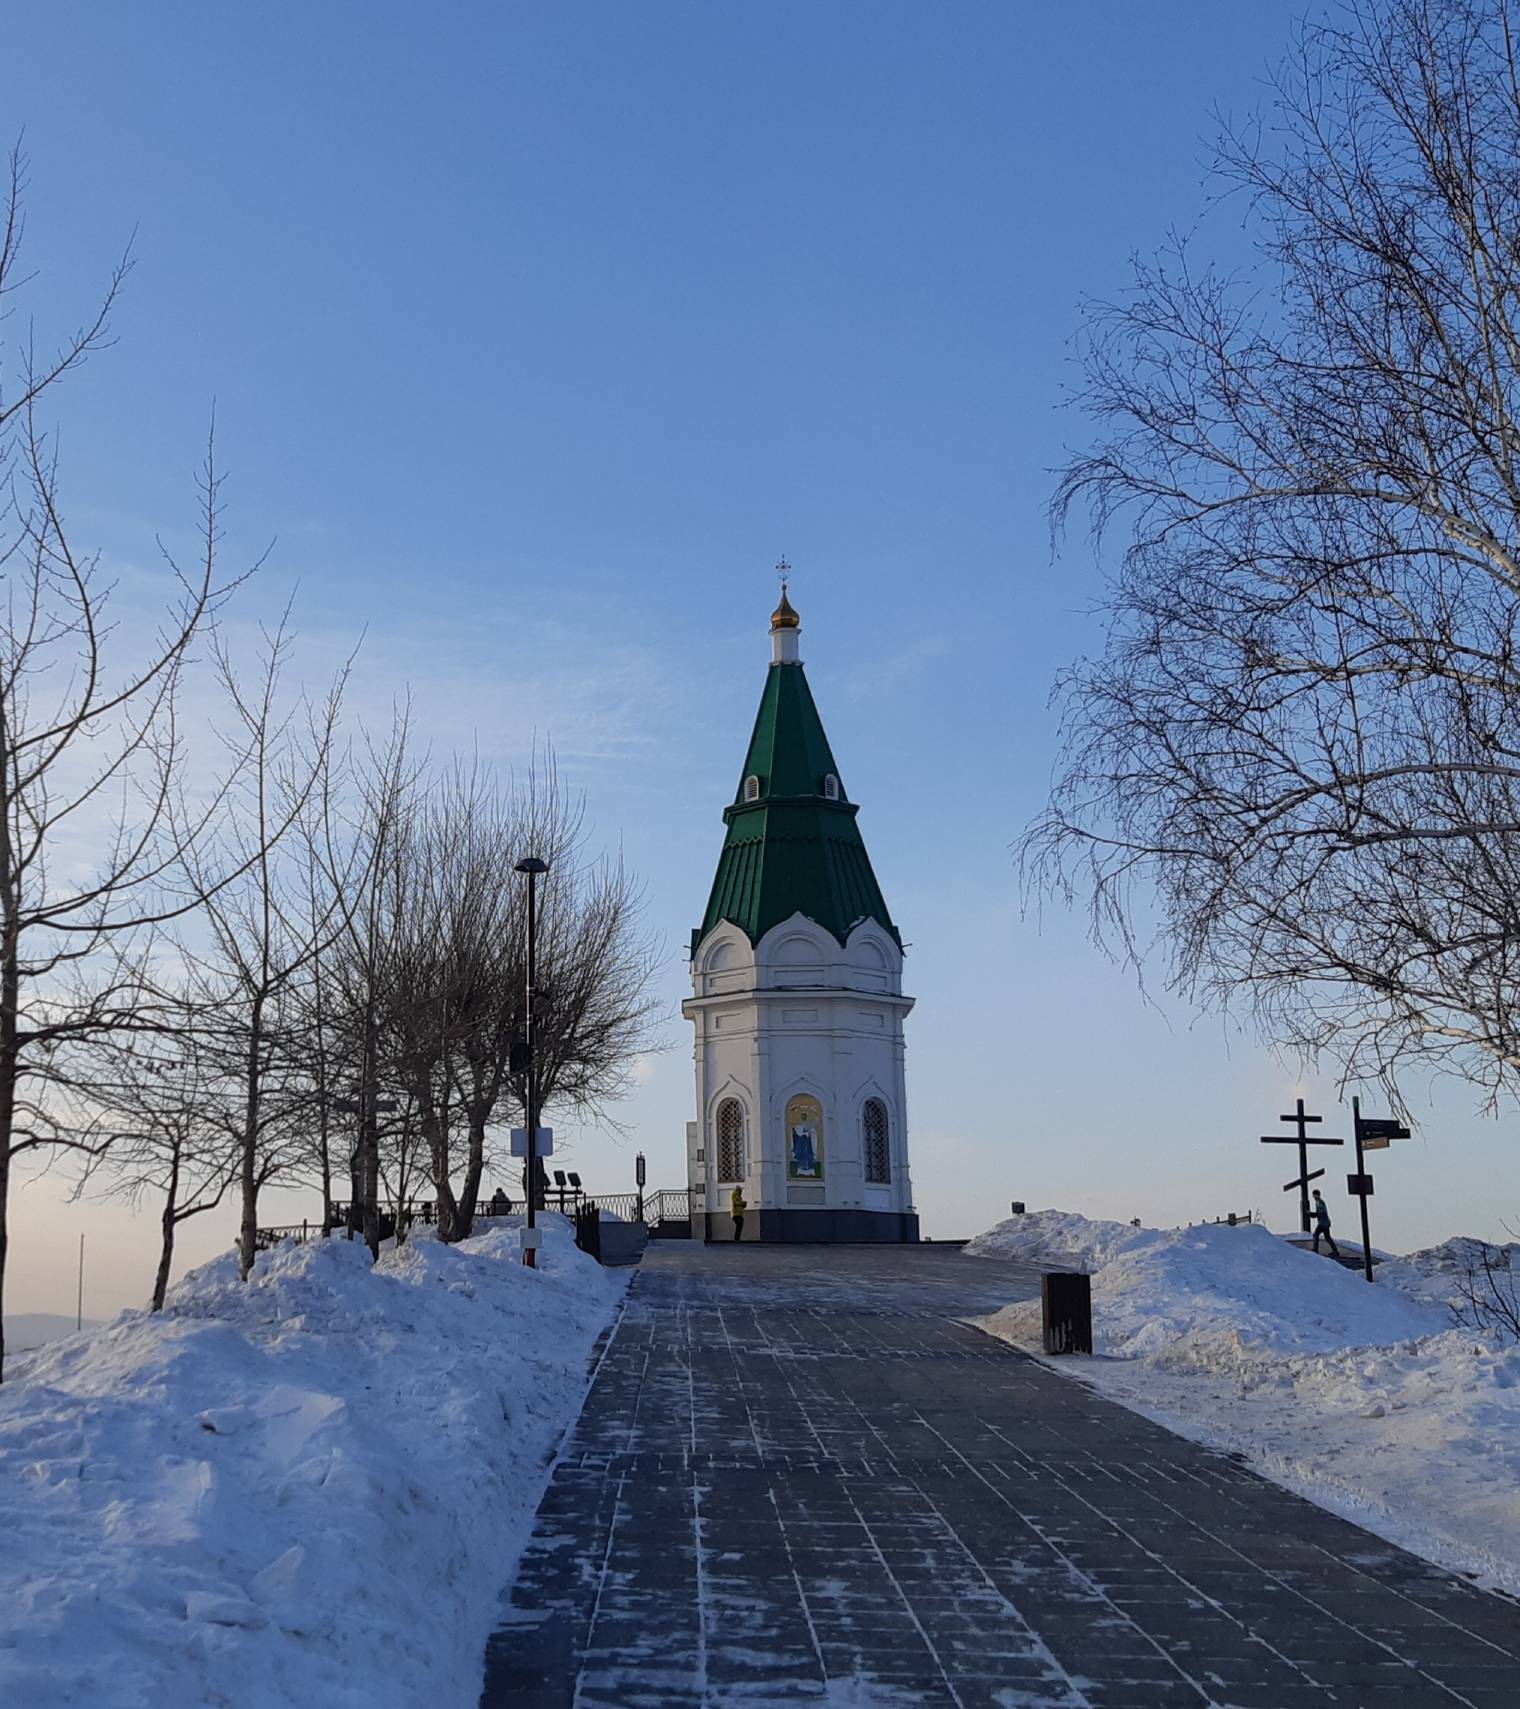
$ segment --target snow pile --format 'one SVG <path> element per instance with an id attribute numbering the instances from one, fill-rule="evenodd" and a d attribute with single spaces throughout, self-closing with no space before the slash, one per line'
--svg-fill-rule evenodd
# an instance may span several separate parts
<path id="1" fill-rule="evenodd" d="M 1496 1245 L 1465 1237 L 1457 1237 L 1390 1262 L 1378 1269 L 1378 1279 L 1417 1298 L 1441 1305 L 1455 1305 L 1462 1302 L 1461 1284 L 1466 1276 L 1474 1273 L 1480 1282 L 1485 1253 L 1497 1271 L 1510 1271 L 1520 1277 L 1520 1242 Z"/>
<path id="2" fill-rule="evenodd" d="M 1437 1332 L 1450 1324 L 1446 1314 L 1401 1292 L 1367 1286 L 1360 1274 L 1288 1244 L 1259 1224 L 1198 1226 L 1175 1230 L 1140 1229 L 1051 1211 L 1010 1219 L 967 1245 L 970 1255 L 1021 1259 L 1044 1266 L 1092 1272 L 1095 1351 L 1124 1359 L 1159 1353 L 1175 1361 L 1211 1363 L 1217 1348 L 1247 1346 L 1283 1351 L 1332 1349 L 1349 1344 L 1385 1344 Z M 1025 1337 L 1038 1337 L 1040 1302 L 1030 1300 L 1005 1309 L 995 1321 Z"/>
<path id="3" fill-rule="evenodd" d="M 1110 1221 L 1091 1220 L 1078 1214 L 1046 1209 L 1010 1217 L 969 1241 L 964 1248 L 965 1255 L 1029 1263 L 1047 1269 L 1096 1270 L 1121 1253 L 1164 1239 L 1163 1231 Z"/>
<path id="4" fill-rule="evenodd" d="M 557 1441 L 580 1407 L 591 1348 L 613 1315 L 627 1280 L 578 1253 L 564 1219 L 547 1217 L 539 1270 L 523 1268 L 511 1224 L 452 1248 L 421 1231 L 372 1270 L 364 1245 L 334 1238 L 265 1255 L 245 1288 L 230 1254 L 185 1279 L 159 1317 L 136 1312 L 15 1361 L 0 1397 L 0 1702 L 44 1709 L 67 1704 L 233 1706 L 250 1709 L 319 1702 L 329 1709 L 474 1701 L 501 1591 L 525 1541 Z"/>
<path id="5" fill-rule="evenodd" d="M 1520 1348 L 1449 1326 L 1447 1263 L 1461 1242 L 1378 1267 L 1376 1283 L 1251 1225 L 1158 1231 L 1046 1212 L 1005 1222 L 970 1244 L 966 1251 L 1092 1271 L 1095 1360 L 1054 1359 L 1053 1366 L 1194 1440 L 1242 1455 L 1273 1480 L 1441 1564 L 1520 1592 Z M 1038 1301 L 1007 1307 L 980 1326 L 1030 1350 L 1041 1345 Z"/>

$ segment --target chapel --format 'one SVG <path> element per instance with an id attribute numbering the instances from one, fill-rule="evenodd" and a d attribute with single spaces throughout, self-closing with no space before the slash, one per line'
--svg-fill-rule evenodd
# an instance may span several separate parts
<path id="1" fill-rule="evenodd" d="M 915 1242 L 919 1237 L 908 1166 L 903 1022 L 914 1001 L 902 994 L 903 942 L 885 903 L 798 654 L 801 623 L 783 583 L 781 600 L 770 620 L 772 654 L 736 794 L 723 813 L 726 832 L 705 914 L 691 938 L 692 995 L 681 1007 L 693 1024 L 697 1120 L 687 1126 L 693 1233 L 711 1240 L 732 1238 L 732 1189 L 740 1187 L 746 1205 L 741 1239 L 768 1242 Z"/>

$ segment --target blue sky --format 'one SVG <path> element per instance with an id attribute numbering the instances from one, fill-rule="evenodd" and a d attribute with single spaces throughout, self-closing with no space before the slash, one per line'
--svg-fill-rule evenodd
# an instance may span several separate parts
<path id="1" fill-rule="evenodd" d="M 1008 844 L 1042 802 L 1054 748 L 1047 693 L 1056 669 L 1099 637 L 1088 613 L 1102 570 L 1080 538 L 1053 557 L 1044 513 L 1054 468 L 1085 426 L 1062 406 L 1079 298 L 1121 290 L 1128 256 L 1198 217 L 1209 109 L 1248 110 L 1296 8 L 1205 4 L 672 4 L 96 4 L 11 0 L 0 80 L 0 135 L 26 129 L 41 325 L 74 322 L 132 232 L 137 260 L 111 349 L 59 401 L 75 530 L 123 568 L 153 563 L 155 530 L 175 540 L 193 515 L 191 480 L 213 398 L 229 480 L 228 552 L 274 551 L 246 611 L 274 610 L 296 584 L 304 661 L 314 679 L 368 626 L 353 708 L 375 715 L 409 682 L 427 736 L 511 763 L 546 736 L 586 795 L 595 829 L 647 878 L 651 921 L 665 936 L 669 1044 L 624 1112 L 630 1141 L 581 1140 L 583 1173 L 622 1188 L 642 1145 L 654 1181 L 676 1183 L 691 1092 L 681 945 L 701 912 L 766 663 L 776 558 L 790 557 L 811 680 L 889 902 L 908 941 L 913 1170 L 928 1233 L 968 1234 L 1013 1198 L 1175 1222 L 1261 1205 L 1283 1226 L 1282 1153 L 1253 1144 L 1301 1087 L 1249 1039 L 1172 1006 L 1153 1008 L 1086 944 L 1080 920 L 1022 918 Z M 1420 1139 L 1382 1161 L 1374 1230 L 1395 1245 L 1497 1228 L 1520 1195 L 1509 1123 L 1481 1122 L 1453 1090 L 1441 1093 Z M 72 1300 L 71 1252 L 45 1185 L 28 1189 L 17 1224 L 15 1309 L 64 1309 Z M 68 1211 L 103 1240 L 99 1309 L 144 1291 L 120 1217 Z"/>

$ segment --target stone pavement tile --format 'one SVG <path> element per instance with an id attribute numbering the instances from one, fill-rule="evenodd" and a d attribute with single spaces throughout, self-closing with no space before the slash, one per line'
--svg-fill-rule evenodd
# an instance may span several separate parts
<path id="1" fill-rule="evenodd" d="M 659 1674 L 627 1673 L 616 1672 L 607 1674 L 582 1673 L 572 1700 L 576 1709 L 706 1709 L 702 1692 L 691 1682 L 676 1681 Z"/>
<path id="2" fill-rule="evenodd" d="M 1340 1705 L 1322 1688 L 1301 1684 L 1240 1682 L 1211 1694 L 1214 1702 L 1232 1709 L 1350 1709 L 1350 1706 Z M 1457 1705 L 1448 1702 L 1447 1709 L 1460 1709 Z"/>
<path id="3" fill-rule="evenodd" d="M 1125 1681 L 1108 1682 L 1083 1681 L 1081 1685 L 1082 1696 L 1091 1709 L 1202 1709 L 1210 1703 L 1209 1695 L 1186 1681 L 1167 1682 Z"/>
<path id="4" fill-rule="evenodd" d="M 1520 1671 L 1511 1663 L 1501 1663 L 1490 1666 L 1481 1666 L 1461 1660 L 1453 1661 L 1448 1658 L 1431 1658 L 1418 1663 L 1420 1671 L 1437 1679 L 1445 1686 L 1464 1695 L 1474 1692 L 1509 1690 L 1513 1704 L 1520 1706 Z"/>
<path id="5" fill-rule="evenodd" d="M 1474 1709 L 1520 1650 L 1520 1612 L 1286 1495 L 1229 1460 L 1169 1435 L 952 1320 L 1032 1291 L 1033 1277 L 932 1249 L 758 1249 L 737 1255 L 695 1247 L 647 1259 L 549 1490 L 489 1659 L 483 1706 L 546 1709 L 580 1684 L 579 1702 L 631 1709 L 766 1709 L 766 1671 L 775 1674 L 772 1702 L 820 1701 L 819 1672 L 897 1684 L 896 1703 L 958 1704 L 965 1709 L 1081 1704 L 1063 1665 L 1096 1709 L 1147 1709 L 1230 1700 L 1247 1709 L 1374 1709 L 1360 1695 L 1419 1709 L 1430 1684 L 1399 1658 L 1469 1672 Z M 1294 1649 L 1335 1688 L 1311 1685 L 1272 1649 Z M 1445 1709 L 1461 1700 L 1431 1685 Z"/>
<path id="6" fill-rule="evenodd" d="M 1336 1701 L 1360 1709 L 1467 1709 L 1465 1697 L 1452 1695 L 1435 1684 L 1418 1680 L 1410 1685 L 1359 1683 L 1338 1687 Z"/>
<path id="7" fill-rule="evenodd" d="M 1463 1691 L 1462 1697 L 1469 1709 L 1514 1709 L 1516 1695 L 1514 1686 L 1510 1684 L 1493 1690 L 1485 1687 L 1470 1688 Z"/>

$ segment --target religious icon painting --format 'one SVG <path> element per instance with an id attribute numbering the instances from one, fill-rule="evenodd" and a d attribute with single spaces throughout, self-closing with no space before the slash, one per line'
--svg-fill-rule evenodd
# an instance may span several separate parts
<path id="1" fill-rule="evenodd" d="M 821 1106 L 816 1098 L 804 1095 L 789 1099 L 785 1113 L 785 1125 L 787 1140 L 787 1174 L 790 1181 L 822 1181 L 824 1175 L 823 1152 L 823 1126 Z"/>

